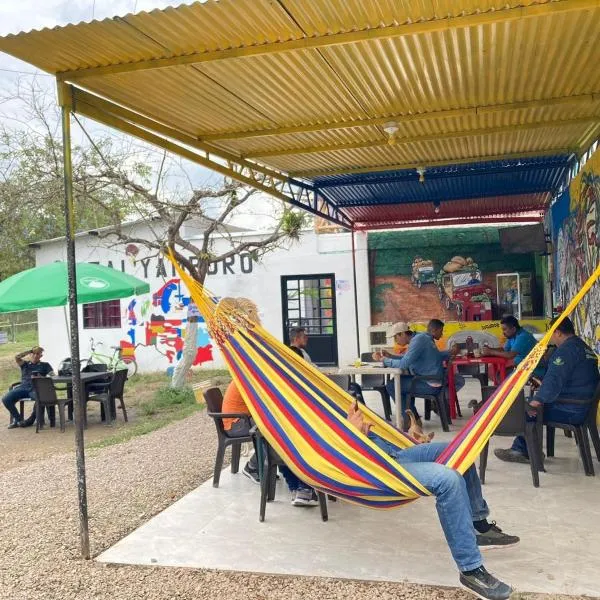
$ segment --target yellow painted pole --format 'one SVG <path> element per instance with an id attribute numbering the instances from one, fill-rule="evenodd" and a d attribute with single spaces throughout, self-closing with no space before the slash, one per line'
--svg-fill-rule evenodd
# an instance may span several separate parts
<path id="1" fill-rule="evenodd" d="M 72 394 L 74 410 L 76 449 L 77 482 L 78 494 L 80 546 L 82 558 L 90 559 L 90 551 L 84 441 L 84 417 L 86 408 L 82 390 L 80 370 L 79 337 L 76 278 L 75 233 L 75 214 L 73 192 L 72 163 L 71 148 L 71 112 L 72 108 L 71 91 L 69 87 L 59 83 L 58 88 L 59 103 L 61 107 L 63 148 L 65 215 L 67 254 L 70 343 L 72 374 Z"/>

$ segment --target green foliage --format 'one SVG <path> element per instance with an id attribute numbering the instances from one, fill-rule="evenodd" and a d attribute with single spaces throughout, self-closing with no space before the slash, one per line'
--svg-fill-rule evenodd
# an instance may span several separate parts
<path id="1" fill-rule="evenodd" d="M 286 236 L 295 241 L 299 240 L 301 230 L 306 225 L 306 217 L 305 213 L 289 209 L 286 209 L 283 214 L 281 227 Z"/>
<path id="2" fill-rule="evenodd" d="M 385 307 L 385 303 L 383 297 L 385 291 L 394 287 L 392 283 L 384 283 L 375 286 L 371 288 L 371 308 L 373 312 L 379 312 L 383 311 Z"/>
<path id="3" fill-rule="evenodd" d="M 165 385 L 156 392 L 152 400 L 140 404 L 140 410 L 146 415 L 151 415 L 167 411 L 178 408 L 182 406 L 188 406 L 196 403 L 194 392 L 190 387 L 174 388 Z"/>

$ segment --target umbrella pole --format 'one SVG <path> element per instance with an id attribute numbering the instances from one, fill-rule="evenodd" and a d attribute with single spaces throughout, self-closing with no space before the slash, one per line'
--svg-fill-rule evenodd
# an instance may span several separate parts
<path id="1" fill-rule="evenodd" d="M 58 81 L 58 96 L 61 109 L 63 142 L 64 180 L 67 256 L 69 313 L 71 361 L 72 369 L 72 397 L 74 401 L 74 414 L 76 438 L 76 454 L 79 512 L 79 526 L 81 555 L 85 559 L 90 559 L 90 552 L 84 442 L 84 422 L 85 400 L 82 395 L 79 349 L 79 338 L 76 279 L 75 232 L 71 147 L 71 116 L 72 104 L 71 87 Z"/>

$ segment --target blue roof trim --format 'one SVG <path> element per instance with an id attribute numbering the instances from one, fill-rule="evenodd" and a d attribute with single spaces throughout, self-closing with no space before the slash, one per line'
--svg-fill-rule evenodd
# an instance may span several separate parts
<path id="1" fill-rule="evenodd" d="M 339 206 L 361 206 L 385 204 L 456 200 L 500 196 L 555 192 L 565 180 L 572 156 L 567 154 L 556 156 L 473 163 L 426 168 L 424 183 L 420 183 L 418 174 L 415 169 L 328 176 L 315 178 L 312 183 L 325 195 Z"/>

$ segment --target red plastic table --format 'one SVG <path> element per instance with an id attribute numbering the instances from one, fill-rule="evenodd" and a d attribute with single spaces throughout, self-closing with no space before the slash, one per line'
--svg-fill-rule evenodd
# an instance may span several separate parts
<path id="1" fill-rule="evenodd" d="M 484 356 L 469 358 L 462 355 L 452 359 L 448 365 L 449 410 L 451 419 L 456 418 L 456 412 L 457 396 L 455 386 L 455 380 L 456 368 L 460 365 L 485 364 L 488 366 L 488 374 L 496 386 L 506 377 L 506 372 L 507 368 L 513 366 L 513 360 L 504 358 L 492 356 Z"/>

